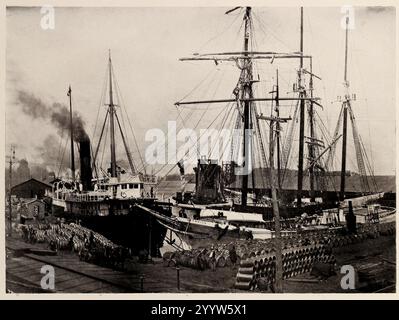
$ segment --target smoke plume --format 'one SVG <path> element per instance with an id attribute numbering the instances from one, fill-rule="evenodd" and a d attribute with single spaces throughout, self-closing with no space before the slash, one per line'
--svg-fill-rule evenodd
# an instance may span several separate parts
<path id="1" fill-rule="evenodd" d="M 22 106 L 22 110 L 25 114 L 30 116 L 34 119 L 41 119 L 48 120 L 57 128 L 60 135 L 66 132 L 70 135 L 70 114 L 69 107 L 63 104 L 58 103 L 54 103 L 51 105 L 45 104 L 42 100 L 30 93 L 20 90 L 17 94 L 17 102 Z M 73 112 L 73 119 L 72 123 L 73 131 L 73 138 L 75 142 L 85 141 L 89 139 L 84 127 L 85 123 L 78 112 Z"/>

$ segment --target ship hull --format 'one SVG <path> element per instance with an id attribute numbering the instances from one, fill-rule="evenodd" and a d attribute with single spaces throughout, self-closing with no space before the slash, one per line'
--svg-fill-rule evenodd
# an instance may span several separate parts
<path id="1" fill-rule="evenodd" d="M 111 200 L 103 203 L 79 202 L 66 201 L 66 206 L 55 204 L 52 205 L 54 215 L 63 218 L 68 222 L 78 222 L 83 226 L 101 234 L 110 240 L 115 243 L 131 249 L 132 255 L 138 255 L 142 250 L 151 251 L 151 256 L 160 256 L 160 250 L 163 244 L 166 232 L 164 228 L 157 223 L 155 218 L 134 205 L 139 203 L 154 209 L 166 216 L 171 215 L 170 211 L 167 207 L 157 205 L 153 199 L 149 200 L 144 199 L 136 200 Z M 94 211 L 93 208 L 101 208 L 101 211 Z"/>
<path id="2" fill-rule="evenodd" d="M 181 217 L 175 216 L 171 217 L 167 217 L 154 210 L 142 207 L 141 208 L 158 221 L 159 225 L 163 227 L 167 230 L 166 245 L 170 245 L 176 249 L 180 249 L 205 247 L 219 243 L 229 243 L 238 239 L 268 239 L 272 237 L 273 232 L 267 229 L 261 228 L 255 228 L 233 225 L 226 221 L 218 221 L 214 219 L 198 219 L 191 217 Z"/>

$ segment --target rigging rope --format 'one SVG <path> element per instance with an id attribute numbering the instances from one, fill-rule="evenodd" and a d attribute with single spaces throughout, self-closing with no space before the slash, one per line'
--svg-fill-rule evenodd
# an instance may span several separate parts
<path id="1" fill-rule="evenodd" d="M 140 160 L 143 167 L 144 172 L 146 175 L 146 167 L 139 147 L 137 141 L 131 122 L 130 118 L 125 105 L 124 99 L 121 93 L 120 87 L 116 77 L 115 76 L 113 67 L 113 65 L 111 69 L 113 76 L 114 82 L 116 86 L 117 91 L 116 89 L 118 100 L 120 97 L 120 99 L 119 103 L 122 104 L 123 110 L 124 110 L 127 117 L 128 122 L 134 141 L 136 149 L 139 155 Z M 122 116 L 122 122 L 125 127 L 124 120 Z"/>
<path id="2" fill-rule="evenodd" d="M 69 139 L 65 139 L 65 143 L 62 154 L 60 164 L 58 171 L 57 177 L 58 176 L 60 176 L 61 169 L 63 164 L 64 155 L 66 148 L 68 140 Z"/>

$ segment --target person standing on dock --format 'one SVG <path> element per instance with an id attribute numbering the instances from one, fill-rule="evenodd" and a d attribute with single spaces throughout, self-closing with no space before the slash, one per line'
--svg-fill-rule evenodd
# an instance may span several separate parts
<path id="1" fill-rule="evenodd" d="M 233 246 L 232 244 L 229 249 L 229 256 L 231 261 L 233 265 L 235 265 L 237 261 L 237 254 L 235 248 L 234 244 Z"/>
<path id="2" fill-rule="evenodd" d="M 214 272 L 216 269 L 216 256 L 215 258 L 216 253 L 213 244 L 211 247 L 211 251 L 209 255 L 209 263 L 210 267 Z"/>

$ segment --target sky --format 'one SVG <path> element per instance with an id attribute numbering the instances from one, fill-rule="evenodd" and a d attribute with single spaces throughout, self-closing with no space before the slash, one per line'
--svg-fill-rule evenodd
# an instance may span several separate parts
<path id="1" fill-rule="evenodd" d="M 92 137 L 97 122 L 96 141 L 101 120 L 96 121 L 98 109 L 102 118 L 107 107 L 100 105 L 106 73 L 108 53 L 111 49 L 115 75 L 123 98 L 120 102 L 126 109 L 142 153 L 150 143 L 144 139 L 147 130 L 153 128 L 167 129 L 167 122 L 177 120 L 179 111 L 183 117 L 194 111 L 190 109 L 176 109 L 174 103 L 183 99 L 229 98 L 239 76 L 234 64 L 228 63 L 216 66 L 214 62 L 182 62 L 178 59 L 197 53 L 241 50 L 242 44 L 242 10 L 228 15 L 223 14 L 230 8 L 215 7 L 205 8 L 55 8 L 55 30 L 42 30 L 40 8 L 7 8 L 6 41 L 6 148 L 15 144 L 17 157 L 26 159 L 31 163 L 46 163 L 55 167 L 63 141 L 53 123 L 44 117 L 35 119 L 22 112 L 22 107 L 17 98 L 20 91 L 28 92 L 51 106 L 54 102 L 68 105 L 67 88 L 72 85 L 73 106 L 85 122 L 86 131 Z M 395 96 L 395 55 L 395 9 L 387 7 L 354 7 L 355 24 L 349 35 L 348 77 L 351 90 L 358 98 L 352 103 L 359 131 L 376 174 L 395 174 Z M 313 72 L 323 80 L 315 82 L 315 94 L 321 98 L 323 109 L 317 111 L 332 135 L 341 108 L 336 96 L 343 96 L 344 48 L 345 32 L 341 25 L 343 14 L 340 7 L 309 8 L 304 8 L 304 52 L 313 55 Z M 254 32 L 257 50 L 285 52 L 299 51 L 299 8 L 257 7 L 253 9 Z M 261 81 L 257 90 L 260 96 L 273 85 L 276 67 L 278 68 L 282 85 L 288 91 L 295 79 L 297 62 L 261 62 L 257 67 Z M 201 120 L 199 127 L 206 128 L 221 106 L 214 106 Z M 355 155 L 353 146 L 349 150 L 349 170 L 355 169 Z M 188 127 L 196 124 L 198 118 L 194 117 L 184 124 Z M 137 162 L 138 155 L 133 152 Z"/>

